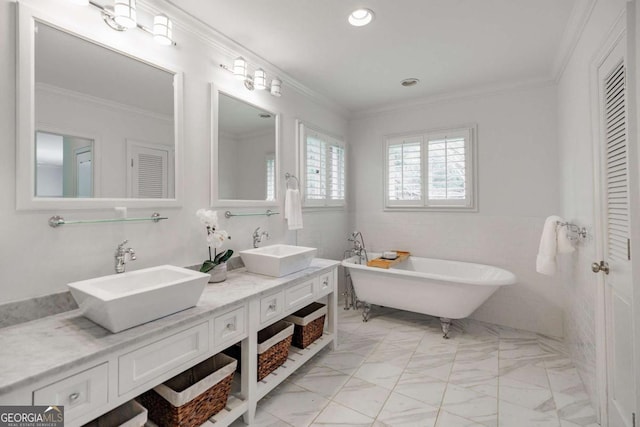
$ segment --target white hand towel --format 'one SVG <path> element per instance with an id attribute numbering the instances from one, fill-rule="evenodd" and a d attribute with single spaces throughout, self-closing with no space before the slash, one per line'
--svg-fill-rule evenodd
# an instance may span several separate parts
<path id="1" fill-rule="evenodd" d="M 303 229 L 302 210 L 300 193 L 298 189 L 287 189 L 285 196 L 285 204 L 284 215 L 288 222 L 288 229 L 291 230 Z"/>
<path id="2" fill-rule="evenodd" d="M 572 243 L 568 236 L 569 231 L 567 227 L 558 225 L 557 228 L 557 253 L 571 253 L 575 251 L 575 248 Z"/>
<path id="3" fill-rule="evenodd" d="M 536 271 L 539 273 L 552 276 L 556 271 L 556 257 L 558 250 L 557 236 L 558 222 L 564 222 L 559 216 L 549 216 L 545 221 L 539 247 L 536 263 Z"/>

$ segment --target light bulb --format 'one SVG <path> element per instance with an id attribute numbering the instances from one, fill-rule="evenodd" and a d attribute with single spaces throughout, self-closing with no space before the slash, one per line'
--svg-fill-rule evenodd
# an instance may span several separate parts
<path id="1" fill-rule="evenodd" d="M 136 4 L 135 0 L 115 0 L 114 5 L 114 21 L 119 25 L 126 28 L 135 28 L 137 24 L 136 15 Z"/>
<path id="2" fill-rule="evenodd" d="M 374 19 L 374 14 L 372 10 L 368 9 L 357 9 L 350 14 L 348 18 L 349 23 L 354 26 L 364 26 L 370 23 Z"/>
<path id="3" fill-rule="evenodd" d="M 271 87 L 270 91 L 271 95 L 278 97 L 282 96 L 281 95 L 281 93 L 282 81 L 278 78 L 274 78 L 271 83 Z"/>
<path id="4" fill-rule="evenodd" d="M 254 86 L 256 90 L 262 90 L 266 89 L 266 75 L 265 71 L 261 68 L 259 68 L 255 71 L 254 76 Z"/>
<path id="5" fill-rule="evenodd" d="M 173 45 L 172 33 L 173 22 L 165 15 L 158 15 L 154 17 L 153 32 L 155 41 L 162 45 Z"/>
<path id="6" fill-rule="evenodd" d="M 245 59 L 241 57 L 239 57 L 234 60 L 233 67 L 233 73 L 236 78 L 240 80 L 242 80 L 246 79 L 247 69 L 247 64 Z"/>

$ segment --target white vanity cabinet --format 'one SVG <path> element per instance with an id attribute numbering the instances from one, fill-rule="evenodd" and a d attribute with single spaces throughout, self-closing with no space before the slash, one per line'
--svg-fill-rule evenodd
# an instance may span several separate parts
<path id="1" fill-rule="evenodd" d="M 237 343 L 242 343 L 241 374 L 236 374 L 235 386 L 225 409 L 213 417 L 216 426 L 226 426 L 243 414 L 247 422 L 253 422 L 257 402 L 298 368 L 327 345 L 335 346 L 337 342 L 337 261 L 315 260 L 318 266 L 281 278 L 273 278 L 240 272 L 232 273 L 223 285 L 208 285 L 197 307 L 120 333 L 105 336 L 102 328 L 98 329 L 109 343 L 101 352 L 82 356 L 82 351 L 68 351 L 76 358 L 58 366 L 52 361 L 48 372 L 37 374 L 25 373 L 25 379 L 13 374 L 12 379 L 28 383 L 18 386 L 2 383 L 7 377 L 0 362 L 0 404 L 29 405 L 65 405 L 65 425 L 72 427 L 82 425 L 115 408 L 183 371 Z M 328 307 L 325 334 L 304 350 L 291 347 L 289 359 L 285 365 L 259 383 L 255 381 L 257 368 L 257 332 L 316 300 L 322 300 Z M 39 338 L 41 329 L 55 330 L 60 327 L 55 323 L 69 325 L 64 315 L 59 318 L 55 316 L 19 326 L 27 344 L 44 347 L 48 344 L 28 341 L 29 335 Z M 71 341 L 94 347 L 105 344 L 96 337 L 94 341 L 79 327 L 76 338 L 67 336 Z M 4 334 L 0 328 L 0 345 L 9 344 L 10 333 Z M 63 354 L 51 354 L 52 360 L 63 360 Z M 18 356 L 7 365 L 20 366 Z M 70 319 L 78 318 L 78 312 L 66 315 Z M 50 352 L 63 351 L 60 346 Z M 29 367 L 28 361 L 21 366 Z"/>

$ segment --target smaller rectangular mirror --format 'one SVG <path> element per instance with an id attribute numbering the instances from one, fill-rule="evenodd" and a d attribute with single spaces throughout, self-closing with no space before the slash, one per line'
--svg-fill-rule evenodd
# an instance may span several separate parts
<path id="1" fill-rule="evenodd" d="M 277 154 L 278 140 L 278 115 L 274 113 L 214 89 L 213 104 L 214 108 L 213 129 L 214 176 L 212 204 L 228 206 L 256 206 L 277 204 L 278 160 Z"/>

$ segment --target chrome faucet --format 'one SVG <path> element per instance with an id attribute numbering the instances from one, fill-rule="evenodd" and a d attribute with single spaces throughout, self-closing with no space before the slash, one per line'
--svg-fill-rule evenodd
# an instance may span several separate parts
<path id="1" fill-rule="evenodd" d="M 361 232 L 356 231 L 351 234 L 347 240 L 353 243 L 353 248 L 349 251 L 357 256 L 359 260 L 359 264 L 363 264 L 363 260 L 368 263 L 368 255 L 365 246 L 364 240 Z"/>
<path id="2" fill-rule="evenodd" d="M 125 273 L 125 268 L 126 262 L 136 260 L 136 256 L 134 250 L 131 248 L 125 248 L 125 246 L 128 242 L 128 240 L 124 240 L 121 244 L 118 245 L 115 255 L 115 269 L 116 273 Z"/>
<path id="3" fill-rule="evenodd" d="M 262 231 L 262 233 L 259 233 L 260 227 L 257 227 L 254 231 L 252 236 L 253 238 L 253 247 L 258 249 L 258 245 L 261 241 L 262 243 L 263 238 L 270 239 L 269 233 L 266 231 Z"/>

